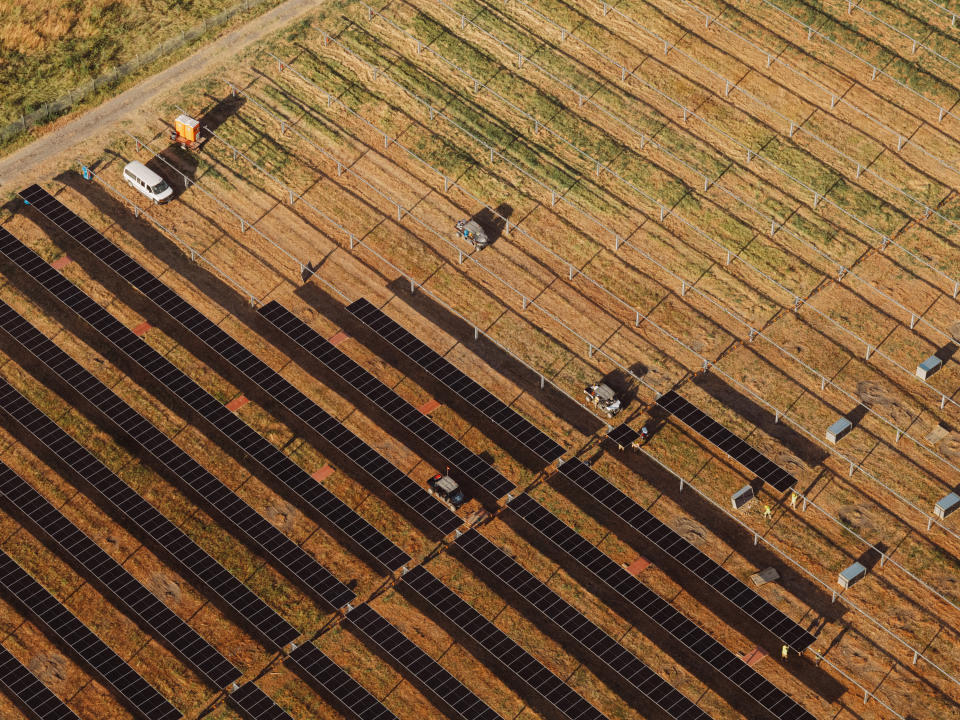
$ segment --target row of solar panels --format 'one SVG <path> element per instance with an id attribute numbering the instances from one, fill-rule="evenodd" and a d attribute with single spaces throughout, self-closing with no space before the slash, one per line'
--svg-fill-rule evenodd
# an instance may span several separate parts
<path id="1" fill-rule="evenodd" d="M 331 344 L 321 338 L 314 332 L 280 306 L 272 304 L 262 311 L 267 317 L 308 350 L 329 368 L 346 378 L 350 378 L 354 385 L 366 383 L 366 393 L 376 392 L 381 400 L 385 399 L 382 383 L 378 386 L 370 381 L 372 377 L 364 371 L 357 372 L 358 366 L 341 353 L 333 348 Z M 365 321 L 376 329 L 376 325 L 387 332 L 393 332 L 392 328 L 386 326 L 382 319 L 387 317 L 380 312 L 380 318 L 371 315 L 370 308 L 358 308 L 364 311 Z M 387 401 L 393 402 L 395 397 L 386 396 Z M 199 315 L 194 309 L 187 306 L 192 313 Z M 196 322 L 196 318 L 191 318 L 195 326 L 201 324 Z M 163 288 L 167 293 L 169 298 L 169 289 Z M 188 315 L 181 310 L 181 316 Z M 269 373 L 274 373 L 263 365 Z M 223 334 L 217 327 L 216 332 Z M 251 374 L 247 372 L 248 377 L 253 378 Z M 200 316 L 206 323 L 210 322 Z M 200 333 L 196 333 L 198 337 L 202 337 Z M 234 366 L 240 367 L 235 361 Z M 144 286 L 150 286 L 145 281 Z M 409 342 L 404 345 L 409 347 Z M 404 408 L 405 412 L 410 408 Z M 259 360 L 255 361 L 261 364 Z M 392 341 L 396 344 L 396 340 Z"/>
<path id="2" fill-rule="evenodd" d="M 100 494 L 167 550 L 171 559 L 179 560 L 192 574 L 271 643 L 281 648 L 300 634 L 204 552 L 4 380 L 0 379 L 0 407 Z M 131 615 L 187 661 L 203 677 L 221 689 L 240 677 L 240 672 L 21 478 L 7 468 L 0 465 L 0 495 L 46 535 L 77 566 L 84 568 Z M 254 511 L 97 380 L 4 303 L 0 302 L 0 326 L 23 347 L 137 440 L 142 446 L 232 521 L 246 518 Z M 389 718 L 389 712 L 318 650 L 308 644 L 294 651 L 289 662 L 342 706 L 365 718 L 372 709 Z M 140 716 L 155 720 L 181 715 L 151 687 L 149 692 L 135 682 L 137 675 L 124 663 L 102 666 L 103 657 L 111 657 L 105 646 L 84 640 L 83 646 L 73 647 L 85 660 L 102 664 L 91 666 Z M 289 717 L 255 685 L 247 683 L 229 695 L 227 700 L 250 720 L 269 720 Z M 35 715 L 44 718 L 62 708 L 21 674 L 10 676 L 9 692 Z M 51 270 L 47 264 L 17 250 L 27 248 L 0 227 L 0 245 L 5 253 L 37 279 L 53 284 L 44 269 Z M 321 596 L 343 597 L 343 605 L 355 596 L 335 595 L 341 584 L 310 557 L 313 574 L 308 576 L 305 562 L 289 568 L 314 581 L 304 584 Z M 45 605 L 36 604 L 39 585 L 3 585 L 27 607 L 57 616 L 67 612 L 50 594 Z M 273 525 L 241 527 L 279 562 L 295 554 L 272 538 Z M 83 294 L 75 290 L 67 296 L 77 302 Z M 300 548 L 281 535 L 281 539 L 303 554 Z"/>

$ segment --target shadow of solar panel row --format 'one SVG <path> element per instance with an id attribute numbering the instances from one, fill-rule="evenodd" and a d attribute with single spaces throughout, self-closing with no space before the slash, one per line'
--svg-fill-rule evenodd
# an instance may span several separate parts
<path id="1" fill-rule="evenodd" d="M 257 550 L 265 554 L 333 608 L 340 608 L 354 599 L 355 594 L 310 555 L 269 522 L 165 435 L 7 305 L 0 300 L 0 326 L 36 358 L 59 376 L 64 382 L 82 395 L 159 462 L 174 474 L 219 514 L 229 529 L 247 540 Z"/>
<path id="2" fill-rule="evenodd" d="M 511 408 L 367 300 L 362 298 L 347 306 L 347 310 L 410 360 L 439 381 L 443 386 L 484 415 L 489 421 L 509 434 L 546 464 L 550 464 L 566 452 L 561 446 L 517 412 Z"/>
<path id="3" fill-rule="evenodd" d="M 461 519 L 419 485 L 330 416 L 320 427 L 325 438 L 338 437 L 338 447 L 351 447 L 351 459 L 382 485 L 443 535 L 447 535 L 463 524 Z M 379 406 L 385 407 L 366 390 L 381 383 L 289 311 L 274 300 L 259 310 L 260 314 L 343 380 L 358 389 Z"/>
<path id="4" fill-rule="evenodd" d="M 803 652 L 815 638 L 719 564 L 674 531 L 578 459 L 571 459 L 559 466 L 558 472 L 584 491 L 648 540 L 677 561 L 713 588 L 738 608 L 797 652 Z"/>
<path id="5" fill-rule="evenodd" d="M 435 699 L 447 716 L 456 720 L 502 720 L 500 715 L 495 712 L 442 666 L 368 605 L 361 605 L 346 614 L 346 620 L 356 631 L 381 650 L 409 675 L 418 681 L 418 686 Z"/>
<path id="6" fill-rule="evenodd" d="M 733 459 L 779 492 L 783 493 L 792 488 L 797 482 L 795 478 L 677 393 L 671 390 L 663 395 L 657 400 L 657 404 L 716 446 Z"/>
<path id="7" fill-rule="evenodd" d="M 228 703 L 237 710 L 248 720 L 293 720 L 289 714 L 283 710 L 252 681 L 244 684 L 227 696 Z"/>
<path id="8" fill-rule="evenodd" d="M 523 493 L 506 506 L 548 541 L 563 552 L 570 561 L 586 569 L 597 579 L 611 588 L 648 618 L 660 626 L 780 720 L 814 720 L 813 716 L 786 694 L 763 677 L 736 655 L 722 645 L 696 624 L 678 612 L 675 608 L 529 496 Z"/>
<path id="9" fill-rule="evenodd" d="M 399 585 L 413 591 L 460 632 L 469 636 L 492 656 L 560 713 L 571 720 L 605 720 L 605 716 L 531 655 L 422 566 L 418 566 L 401 576 Z"/>
<path id="10" fill-rule="evenodd" d="M 35 720 L 79 720 L 78 716 L 61 700 L 39 680 L 5 648 L 0 647 L 0 684 L 11 698 Z"/>
<path id="11" fill-rule="evenodd" d="M 113 689 L 137 713 L 148 720 L 178 720 L 182 714 L 80 621 L 10 557 L 0 550 L 0 586 L 10 594 L 54 636 L 76 653 L 105 685 Z"/>
<path id="12" fill-rule="evenodd" d="M 306 643 L 293 650 L 285 661 L 289 665 L 293 666 L 314 687 L 332 698 L 337 706 L 359 720 L 397 720 L 396 716 L 370 693 L 312 643 Z"/>
<path id="13" fill-rule="evenodd" d="M 515 488 L 506 478 L 391 389 L 276 302 L 272 301 L 259 311 L 262 315 L 329 369 L 439 454 L 450 464 L 498 499 Z"/>
<path id="14" fill-rule="evenodd" d="M 471 529 L 456 540 L 455 545 L 483 568 L 522 597 L 545 617 L 561 629 L 566 636 L 557 641 L 575 643 L 589 650 L 600 662 L 676 720 L 709 720 L 709 715 L 601 629 L 476 530 Z"/>
<path id="15" fill-rule="evenodd" d="M 241 582 L 233 576 L 153 506 L 111 471 L 4 380 L 0 378 L 0 407 L 92 487 L 115 509 L 166 551 L 168 555 L 192 572 L 195 577 L 251 624 L 259 633 L 280 648 L 299 636 L 299 632 L 284 620 Z"/>
<path id="16" fill-rule="evenodd" d="M 58 545 L 73 567 L 82 567 L 111 591 L 130 614 L 138 619 L 185 658 L 187 662 L 212 684 L 222 689 L 240 677 L 242 673 L 117 562 L 78 528 L 29 484 L 7 466 L 0 462 L 0 495 L 33 521 L 40 529 Z"/>
<path id="17" fill-rule="evenodd" d="M 30 249 L 0 227 L 0 251 L 26 272 L 115 346 L 213 425 L 242 451 L 248 454 L 305 503 L 339 529 L 390 571 L 398 569 L 411 558 L 274 446 L 246 424 L 134 333 L 92 300 Z"/>

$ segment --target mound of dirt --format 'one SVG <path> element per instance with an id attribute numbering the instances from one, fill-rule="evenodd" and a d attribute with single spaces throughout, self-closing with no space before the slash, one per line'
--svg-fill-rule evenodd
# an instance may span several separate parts
<path id="1" fill-rule="evenodd" d="M 709 536 L 709 532 L 704 527 L 688 517 L 681 517 L 675 524 L 675 531 L 691 544 L 695 546 L 699 546 L 703 544 Z"/>
<path id="2" fill-rule="evenodd" d="M 67 680 L 68 662 L 64 656 L 56 653 L 41 653 L 34 656 L 28 663 L 28 667 L 38 679 L 50 688 L 55 690 Z"/>
<path id="3" fill-rule="evenodd" d="M 180 604 L 182 595 L 179 583 L 162 572 L 155 572 L 149 576 L 145 584 L 147 588 L 161 600 L 166 606 L 175 607 Z"/>
<path id="4" fill-rule="evenodd" d="M 265 507 L 265 515 L 269 521 L 286 533 L 291 532 L 295 527 L 300 514 L 298 510 L 292 505 L 285 501 L 279 501 Z"/>
<path id="5" fill-rule="evenodd" d="M 879 383 L 868 381 L 862 381 L 857 383 L 857 397 L 867 407 L 872 409 L 892 422 L 899 427 L 906 427 L 911 422 L 914 412 L 906 403 L 898 399 Z"/>
<path id="6" fill-rule="evenodd" d="M 878 522 L 875 508 L 868 504 L 853 504 L 841 506 L 838 510 L 837 516 L 843 523 L 860 532 L 873 531 L 878 528 Z"/>

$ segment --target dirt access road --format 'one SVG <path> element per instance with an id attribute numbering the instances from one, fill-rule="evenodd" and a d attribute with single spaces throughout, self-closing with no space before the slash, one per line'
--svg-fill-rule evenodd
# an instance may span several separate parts
<path id="1" fill-rule="evenodd" d="M 268 12 L 253 19 L 180 61 L 67 123 L 8 156 L 0 159 L 0 197 L 20 189 L 24 185 L 43 180 L 62 170 L 64 165 L 74 161 L 84 146 L 113 132 L 125 121 L 146 116 L 155 101 L 163 95 L 206 74 L 229 58 L 315 9 L 322 0 L 287 0 Z"/>

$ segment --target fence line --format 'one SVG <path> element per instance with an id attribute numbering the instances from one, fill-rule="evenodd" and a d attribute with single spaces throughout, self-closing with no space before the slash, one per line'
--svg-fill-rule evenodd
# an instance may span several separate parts
<path id="1" fill-rule="evenodd" d="M 15 120 L 0 129 L 0 142 L 4 142 L 33 127 L 44 123 L 80 102 L 84 98 L 102 87 L 114 84 L 145 66 L 189 44 L 213 28 L 223 25 L 236 14 L 250 9 L 268 0 L 242 0 L 233 6 L 215 16 L 208 18 L 175 36 L 158 44 L 145 53 L 137 53 L 133 59 L 107 70 L 94 79 L 82 84 L 53 100 L 46 102 L 38 109 L 30 113 L 21 113 L 19 120 Z"/>

